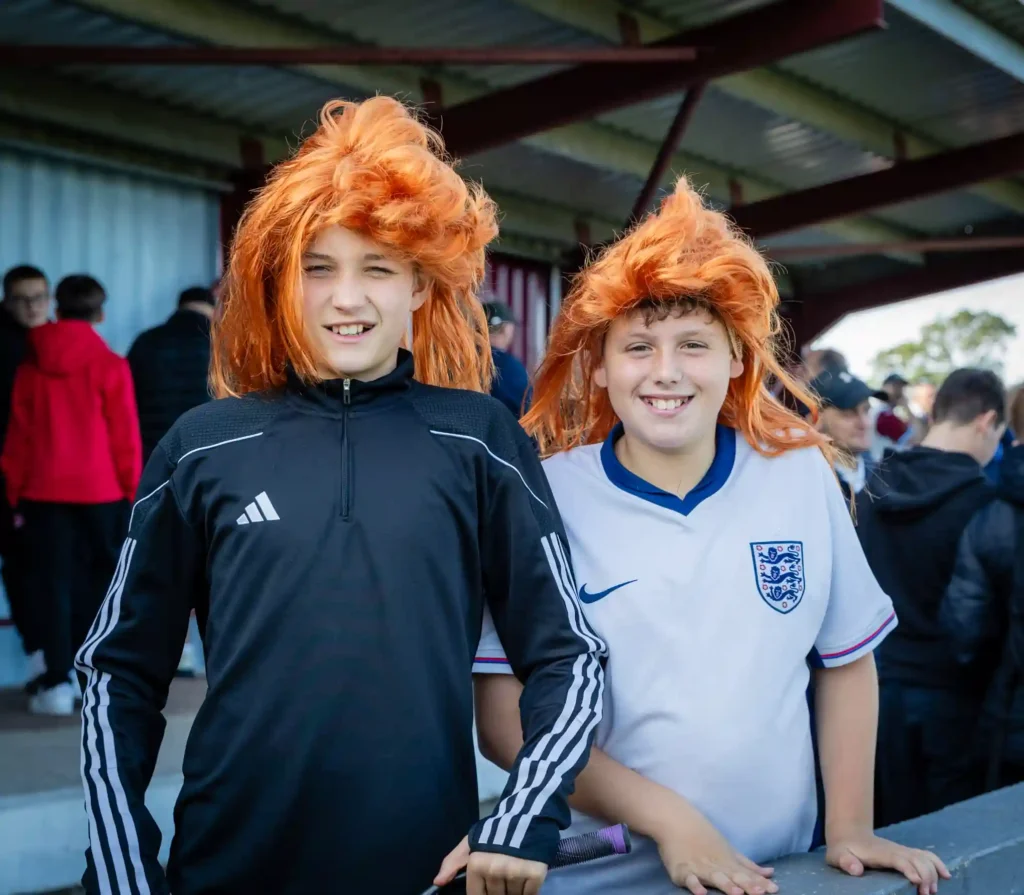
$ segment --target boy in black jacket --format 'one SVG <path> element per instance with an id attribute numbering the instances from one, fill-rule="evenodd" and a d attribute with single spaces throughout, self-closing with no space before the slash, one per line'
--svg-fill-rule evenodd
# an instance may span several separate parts
<path id="1" fill-rule="evenodd" d="M 858 532 L 868 560 L 883 590 L 891 597 L 901 626 L 877 650 L 880 685 L 876 825 L 881 826 L 924 814 L 978 794 L 982 786 L 967 755 L 985 682 L 961 667 L 953 656 L 951 644 L 939 618 L 939 609 L 952 576 L 958 543 L 972 517 L 996 494 L 984 476 L 983 467 L 992 457 L 1005 427 L 1005 394 L 1000 378 L 987 370 L 963 369 L 952 372 L 937 393 L 933 409 L 933 424 L 922 445 L 903 452 L 888 452 L 857 500 Z"/>
<path id="2" fill-rule="evenodd" d="M 996 666 L 984 703 L 978 732 L 979 774 L 984 776 L 987 790 L 1024 782 L 1024 445 L 1016 444 L 1003 455 L 999 489 L 1000 497 L 974 516 L 961 539 L 954 572 L 940 616 L 954 648 L 954 656 L 967 670 L 980 667 L 983 674 Z"/>
<path id="3" fill-rule="evenodd" d="M 92 844 L 85 881 L 87 892 L 304 894 L 323 891 L 407 895 L 428 888 L 444 855 L 470 830 L 469 891 L 537 893 L 569 816 L 567 799 L 600 719 L 605 648 L 584 621 L 562 560 L 563 527 L 532 446 L 511 415 L 485 393 L 489 370 L 485 318 L 473 294 L 483 274 L 485 245 L 496 235 L 493 203 L 477 188 L 469 188 L 443 159 L 441 143 L 393 99 L 379 97 L 360 103 L 332 102 L 323 109 L 319 128 L 292 159 L 281 164 L 243 216 L 235 238 L 221 316 L 214 331 L 214 380 L 219 394 L 234 396 L 190 411 L 172 428 L 149 459 L 110 593 L 77 660 L 89 677 L 83 711 L 83 773 Z M 525 744 L 491 826 L 477 821 L 471 669 L 483 625 L 493 624 L 525 689 L 522 704 Z M 159 832 L 143 801 L 162 735 L 161 711 L 194 607 L 203 633 L 209 689 L 188 741 L 166 876 L 158 862 Z M 399 349 L 411 325 L 411 351 Z"/>

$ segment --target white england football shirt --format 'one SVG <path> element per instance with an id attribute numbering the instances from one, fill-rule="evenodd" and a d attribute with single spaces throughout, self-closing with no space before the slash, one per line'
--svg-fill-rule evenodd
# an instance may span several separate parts
<path id="1" fill-rule="evenodd" d="M 874 649 L 896 624 L 894 609 L 867 564 L 836 478 L 818 449 L 801 449 L 770 458 L 756 452 L 730 428 L 718 427 L 714 463 L 698 486 L 683 499 L 654 487 L 626 470 L 614 455 L 615 431 L 603 445 L 585 446 L 550 458 L 543 464 L 567 531 L 579 597 L 590 623 L 609 646 L 604 715 L 594 742 L 619 762 L 681 794 L 703 812 L 740 852 L 760 863 L 810 848 L 818 816 L 811 714 L 807 695 L 811 666 L 835 667 L 854 661 Z M 672 891 L 652 843 L 639 841 L 633 855 L 552 872 L 544 893 L 613 890 L 650 893 Z M 506 671 L 493 629 L 484 634 L 474 671 Z M 574 812 L 571 834 L 601 827 L 596 820 Z"/>

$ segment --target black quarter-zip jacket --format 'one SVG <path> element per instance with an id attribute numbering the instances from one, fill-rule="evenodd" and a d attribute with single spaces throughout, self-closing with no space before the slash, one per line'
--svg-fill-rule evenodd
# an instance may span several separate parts
<path id="1" fill-rule="evenodd" d="M 567 801 L 600 717 L 605 646 L 587 625 L 578 604 L 561 521 L 532 445 L 511 414 L 488 395 L 422 385 L 414 380 L 412 356 L 402 351 L 396 371 L 374 382 L 345 380 L 310 386 L 293 379 L 279 392 L 211 402 L 184 415 L 157 447 L 145 470 L 115 578 L 77 662 L 88 677 L 83 706 L 83 771 L 91 843 L 84 883 L 89 893 L 363 893 L 413 895 L 428 887 L 444 856 L 470 829 L 473 848 L 548 861 L 569 818 Z M 516 674 L 526 683 L 521 704 L 525 744 L 491 824 L 478 823 L 471 669 L 486 607 Z M 160 832 L 143 803 L 163 734 L 162 710 L 194 607 L 203 635 L 209 688 L 188 739 L 167 871 L 158 864 Z"/>

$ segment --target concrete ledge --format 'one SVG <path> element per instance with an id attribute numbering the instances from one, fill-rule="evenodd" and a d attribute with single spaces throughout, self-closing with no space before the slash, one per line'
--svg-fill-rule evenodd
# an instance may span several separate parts
<path id="1" fill-rule="evenodd" d="M 1024 895 L 1024 783 L 961 803 L 924 817 L 887 828 L 878 833 L 901 844 L 933 851 L 943 859 L 953 876 L 951 881 L 940 881 L 939 895 Z M 869 871 L 861 878 L 850 877 L 823 864 L 823 850 L 815 853 L 787 857 L 774 863 L 781 893 L 785 895 L 914 895 L 916 888 L 897 874 Z"/>
<path id="2" fill-rule="evenodd" d="M 82 788 L 78 786 L 41 793 L 0 797 L 0 895 L 37 892 L 70 886 L 80 881 L 85 865 L 84 854 L 88 844 L 87 822 Z M 173 808 L 182 780 L 180 775 L 156 776 L 147 792 L 146 803 L 162 831 L 161 859 L 166 860 L 170 842 Z"/>

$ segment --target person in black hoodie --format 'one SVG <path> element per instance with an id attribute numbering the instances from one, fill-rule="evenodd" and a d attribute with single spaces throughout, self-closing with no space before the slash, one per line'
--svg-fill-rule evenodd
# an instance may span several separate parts
<path id="1" fill-rule="evenodd" d="M 952 577 L 958 544 L 971 519 L 996 496 L 982 468 L 992 458 L 1005 427 L 1005 392 L 999 377 L 988 371 L 963 368 L 950 374 L 935 397 L 932 427 L 921 445 L 902 452 L 887 452 L 865 489 L 857 497 L 858 532 L 868 561 L 884 591 L 891 597 L 901 624 L 878 650 L 880 701 L 877 771 L 876 825 L 881 826 L 924 814 L 980 793 L 982 787 L 968 753 L 986 680 L 961 666 L 954 657 L 952 644 L 940 621 L 939 610 Z"/>
<path id="2" fill-rule="evenodd" d="M 960 542 L 954 572 L 940 616 L 953 646 L 955 658 L 966 668 L 990 669 L 994 661 L 999 663 L 984 702 L 978 730 L 978 761 L 988 790 L 1024 781 L 1024 444 L 1017 443 L 1003 454 L 1000 483 L 1000 500 L 991 503 L 972 518 Z"/>

